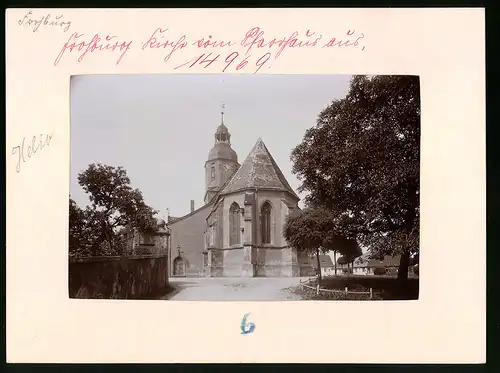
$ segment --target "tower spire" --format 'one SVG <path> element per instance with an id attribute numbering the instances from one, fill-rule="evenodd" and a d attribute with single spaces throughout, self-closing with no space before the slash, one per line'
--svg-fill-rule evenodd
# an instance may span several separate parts
<path id="1" fill-rule="evenodd" d="M 221 124 L 224 124 L 224 113 L 225 105 L 223 101 L 221 103 Z"/>

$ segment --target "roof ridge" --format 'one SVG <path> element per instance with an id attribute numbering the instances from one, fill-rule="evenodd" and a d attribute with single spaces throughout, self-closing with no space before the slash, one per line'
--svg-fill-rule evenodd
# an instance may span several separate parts
<path id="1" fill-rule="evenodd" d="M 272 155 L 268 150 L 264 143 L 263 144 L 266 149 L 272 163 L 273 163 L 274 169 L 278 177 L 283 184 L 287 189 L 290 189 L 295 195 L 295 193 L 289 184 L 277 163 Z"/>

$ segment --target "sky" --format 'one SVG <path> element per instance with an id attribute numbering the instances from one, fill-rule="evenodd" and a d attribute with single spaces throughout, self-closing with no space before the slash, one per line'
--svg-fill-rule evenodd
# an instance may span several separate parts
<path id="1" fill-rule="evenodd" d="M 293 189 L 297 192 L 300 182 L 292 172 L 291 150 L 302 141 L 305 131 L 316 124 L 317 116 L 332 100 L 346 96 L 351 75 L 268 75 L 264 74 L 202 75 L 173 74 L 169 75 L 147 75 L 85 75 L 73 77 L 71 83 L 71 148 L 70 195 L 81 208 L 89 203 L 88 197 L 78 184 L 77 176 L 92 162 L 115 166 L 124 166 L 133 187 L 141 189 L 146 203 L 159 212 L 158 216 L 165 219 L 167 207 L 171 216 L 182 216 L 190 212 L 190 200 L 195 200 L 195 208 L 202 207 L 205 190 L 205 177 L 204 164 L 214 143 L 214 133 L 221 120 L 221 102 L 224 102 L 224 123 L 230 131 L 232 148 L 238 153 L 238 162 L 242 163 L 260 136 Z"/>

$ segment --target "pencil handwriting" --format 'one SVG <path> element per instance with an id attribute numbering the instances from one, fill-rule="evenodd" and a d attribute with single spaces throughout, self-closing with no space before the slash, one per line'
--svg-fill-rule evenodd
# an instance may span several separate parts
<path id="1" fill-rule="evenodd" d="M 46 147 L 49 146 L 53 137 L 53 132 L 49 134 L 32 135 L 32 138 L 27 140 L 24 136 L 19 145 L 12 148 L 12 154 L 16 160 L 16 171 L 18 174 L 21 170 L 21 164 L 23 164 L 30 160 L 34 155 L 41 151 Z"/>
<path id="2" fill-rule="evenodd" d="M 37 17 L 33 16 L 33 12 L 31 10 L 26 13 L 22 19 L 18 20 L 18 25 L 24 27 L 30 28 L 33 32 L 37 32 L 41 26 L 45 27 L 62 28 L 63 31 L 66 32 L 70 29 L 71 25 L 71 21 L 64 20 L 62 14 L 58 15 L 53 15 L 50 13 Z"/>

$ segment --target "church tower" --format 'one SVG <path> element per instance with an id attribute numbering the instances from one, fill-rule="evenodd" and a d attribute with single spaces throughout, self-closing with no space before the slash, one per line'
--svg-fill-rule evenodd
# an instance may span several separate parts
<path id="1" fill-rule="evenodd" d="M 220 189 L 239 167 L 237 156 L 236 152 L 231 147 L 230 138 L 231 136 L 227 128 L 224 123 L 224 111 L 221 111 L 221 123 L 217 128 L 214 137 L 215 139 L 214 146 L 210 151 L 205 166 L 206 191 L 204 201 L 206 204 L 215 196 Z"/>

